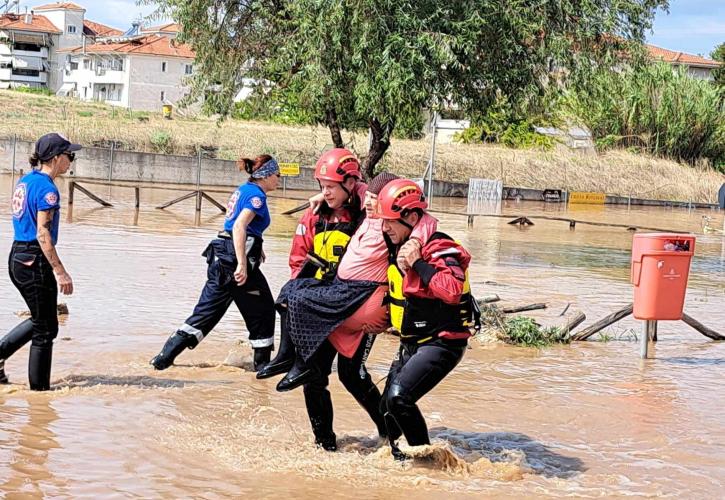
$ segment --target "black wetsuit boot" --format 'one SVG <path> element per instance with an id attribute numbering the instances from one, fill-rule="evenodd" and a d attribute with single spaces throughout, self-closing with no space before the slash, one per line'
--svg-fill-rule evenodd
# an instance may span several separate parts
<path id="1" fill-rule="evenodd" d="M 263 379 L 287 372 L 292 368 L 295 357 L 294 345 L 290 337 L 286 322 L 286 309 L 280 312 L 280 340 L 279 349 L 276 356 L 260 370 L 256 374 L 256 379 Z"/>
<path id="2" fill-rule="evenodd" d="M 34 391 L 45 391 L 50 389 L 50 381 L 53 343 L 40 346 L 31 345 L 29 359 L 28 372 L 30 389 Z"/>
<path id="3" fill-rule="evenodd" d="M 175 358 L 188 347 L 193 349 L 198 343 L 197 339 L 193 336 L 180 331 L 177 331 L 168 338 L 161 351 L 155 357 L 151 359 L 150 364 L 157 370 L 163 370 L 168 368 L 173 365 Z"/>

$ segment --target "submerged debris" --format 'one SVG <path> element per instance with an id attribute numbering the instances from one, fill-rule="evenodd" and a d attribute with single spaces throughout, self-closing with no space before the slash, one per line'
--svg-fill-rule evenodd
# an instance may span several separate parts
<path id="1" fill-rule="evenodd" d="M 482 343 L 501 342 L 518 345 L 538 347 L 559 343 L 570 343 L 568 330 L 556 327 L 542 327 L 532 318 L 521 316 L 507 317 L 504 311 L 491 304 L 481 306 L 482 318 L 482 328 L 480 333 L 474 337 Z"/>

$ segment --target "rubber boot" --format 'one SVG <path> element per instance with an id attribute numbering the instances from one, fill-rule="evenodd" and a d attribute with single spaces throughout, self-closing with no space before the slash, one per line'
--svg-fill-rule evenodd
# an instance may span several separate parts
<path id="1" fill-rule="evenodd" d="M 297 355 L 292 367 L 282 380 L 277 384 L 276 389 L 279 392 L 283 392 L 290 391 L 307 383 L 319 376 L 319 373 L 312 363 L 306 363 L 301 356 Z"/>
<path id="2" fill-rule="evenodd" d="M 391 415 L 398 427 L 402 432 L 410 446 L 429 445 L 430 441 L 427 426 L 424 418 L 416 404 L 410 399 L 405 390 L 399 385 L 395 384 L 391 384 L 388 390 L 387 397 L 387 407 L 390 415 L 386 415 L 386 419 Z M 393 431 L 389 428 L 391 441 L 393 441 Z"/>
<path id="3" fill-rule="evenodd" d="M 266 347 L 260 348 L 255 348 L 253 358 L 254 371 L 258 372 L 263 369 L 270 362 L 271 354 L 273 346 Z"/>
<path id="4" fill-rule="evenodd" d="M 287 372 L 291 369 L 294 363 L 295 355 L 294 345 L 290 337 L 286 323 L 286 312 L 280 312 L 280 322 L 281 328 L 279 349 L 275 358 L 268 363 L 260 370 L 256 374 L 256 379 L 263 379 Z"/>
<path id="5" fill-rule="evenodd" d="M 26 344 L 31 341 L 33 332 L 33 325 L 31 319 L 27 319 L 16 326 L 5 335 L 0 341 L 0 359 L 5 360 L 9 359 L 14 353 Z"/>
<path id="6" fill-rule="evenodd" d="M 320 447 L 327 451 L 333 452 L 337 451 L 336 436 L 333 432 L 331 435 L 315 437 L 315 444 Z"/>
<path id="7" fill-rule="evenodd" d="M 0 360 L 0 384 L 8 384 L 9 380 L 4 370 L 5 362 L 5 360 Z"/>
<path id="8" fill-rule="evenodd" d="M 188 347 L 195 347 L 197 344 L 196 338 L 185 333 L 177 331 L 168 338 L 160 353 L 150 360 L 150 364 L 154 367 L 155 370 L 164 370 L 172 366 L 176 357 Z"/>
<path id="9" fill-rule="evenodd" d="M 53 344 L 45 346 L 31 346 L 30 349 L 28 372 L 30 389 L 34 391 L 45 391 L 50 389 L 50 382 Z"/>

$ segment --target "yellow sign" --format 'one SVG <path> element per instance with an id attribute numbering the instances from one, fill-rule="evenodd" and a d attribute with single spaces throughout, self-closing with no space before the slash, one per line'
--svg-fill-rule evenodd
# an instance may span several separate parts
<path id="1" fill-rule="evenodd" d="M 602 193 L 590 192 L 569 192 L 569 203 L 576 204 L 604 204 L 606 200 L 606 194 Z"/>
<path id="2" fill-rule="evenodd" d="M 281 176 L 300 176 L 300 163 L 279 163 L 280 171 Z"/>

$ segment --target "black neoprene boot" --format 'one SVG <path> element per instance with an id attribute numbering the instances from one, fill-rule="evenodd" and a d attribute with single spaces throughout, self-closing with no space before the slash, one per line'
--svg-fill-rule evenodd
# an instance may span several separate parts
<path id="1" fill-rule="evenodd" d="M 294 363 L 295 355 L 294 345 L 290 337 L 286 323 L 286 312 L 280 312 L 280 323 L 281 327 L 279 349 L 274 359 L 273 359 L 258 371 L 256 375 L 256 379 L 263 379 L 287 372 L 291 369 Z"/>
<path id="2" fill-rule="evenodd" d="M 172 366 L 176 357 L 188 347 L 194 348 L 198 343 L 194 337 L 183 332 L 177 331 L 168 338 L 161 351 L 155 357 L 150 360 L 150 364 L 157 370 L 164 370 Z"/>
<path id="3" fill-rule="evenodd" d="M 30 349 L 28 372 L 30 389 L 34 391 L 45 391 L 50 389 L 50 382 L 53 344 L 45 346 L 31 346 Z"/>
<path id="4" fill-rule="evenodd" d="M 253 357 L 254 371 L 258 372 L 263 369 L 270 362 L 271 354 L 273 346 L 266 347 L 260 348 L 255 348 Z"/>

